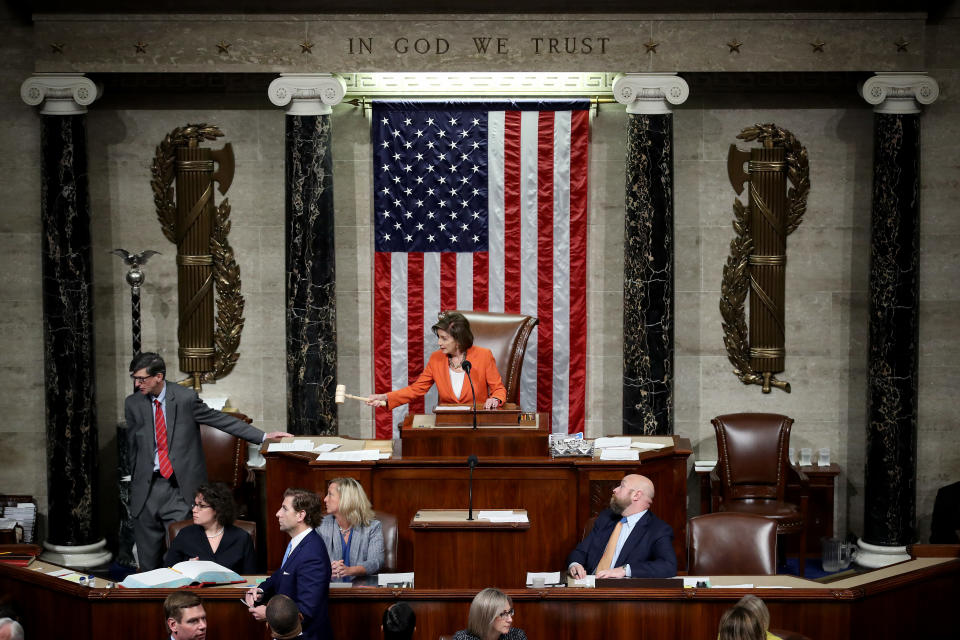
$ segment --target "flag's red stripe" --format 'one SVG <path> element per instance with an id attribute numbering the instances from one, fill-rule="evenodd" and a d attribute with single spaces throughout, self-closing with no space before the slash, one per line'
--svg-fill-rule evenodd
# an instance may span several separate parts
<path id="1" fill-rule="evenodd" d="M 587 206 L 587 188 L 589 129 L 588 110 L 572 111 L 571 132 L 570 205 L 570 271 L 571 275 L 570 290 L 570 365 L 569 381 L 570 403 L 568 433 L 584 432 L 585 410 L 586 337 L 587 333 L 586 298 Z"/>
<path id="2" fill-rule="evenodd" d="M 537 341 L 537 411 L 548 412 L 552 410 L 553 350 L 553 268 L 554 168 L 554 133 L 555 111 L 543 111 L 538 116 L 538 210 L 537 214 L 538 256 L 537 314 L 539 319 Z"/>
<path id="3" fill-rule="evenodd" d="M 420 374 L 424 368 L 424 259 L 423 253 L 408 253 L 407 290 L 407 347 L 408 383 L 412 383 Z M 409 410 L 411 414 L 423 413 L 424 402 L 422 397 L 409 402 Z"/>
<path id="4" fill-rule="evenodd" d="M 453 310 L 458 309 L 457 300 L 457 254 L 452 252 L 440 253 L 440 311 Z"/>
<path id="5" fill-rule="evenodd" d="M 391 282 L 391 253 L 383 252 L 374 252 L 374 261 L 374 388 L 377 393 L 384 393 L 392 389 L 391 380 L 392 365 L 391 360 L 391 320 L 390 316 Z M 384 409 L 377 409 L 375 413 L 375 432 L 378 439 L 392 439 L 392 413 Z"/>
<path id="6" fill-rule="evenodd" d="M 489 252 L 477 252 L 473 254 L 473 310 L 482 311 L 487 311 L 489 307 Z"/>
<path id="7" fill-rule="evenodd" d="M 504 311 L 508 313 L 521 313 L 521 271 L 520 267 L 521 229 L 521 112 L 508 110 L 505 114 L 504 141 L 504 213 L 505 217 L 504 234 Z"/>

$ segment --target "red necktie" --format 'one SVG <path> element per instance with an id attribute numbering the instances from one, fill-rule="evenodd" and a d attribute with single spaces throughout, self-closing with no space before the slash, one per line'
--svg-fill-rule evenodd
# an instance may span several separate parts
<path id="1" fill-rule="evenodd" d="M 173 471 L 168 452 L 167 433 L 165 419 L 161 403 L 155 399 L 155 431 L 158 453 L 159 469 L 162 476 L 168 479 L 173 475 Z"/>

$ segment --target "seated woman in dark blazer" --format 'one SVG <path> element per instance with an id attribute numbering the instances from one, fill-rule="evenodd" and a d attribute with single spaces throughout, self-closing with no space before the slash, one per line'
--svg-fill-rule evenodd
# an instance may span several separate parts
<path id="1" fill-rule="evenodd" d="M 257 573 L 256 557 L 251 537 L 247 532 L 233 525 L 236 509 L 230 489 L 221 483 L 203 484 L 198 488 L 192 509 L 193 524 L 183 528 L 173 540 L 164 558 L 167 567 L 186 560 L 208 560 L 229 568 L 240 574 L 248 575 Z"/>
<path id="2" fill-rule="evenodd" d="M 486 588 L 477 594 L 470 605 L 467 628 L 456 632 L 453 640 L 526 640 L 526 636 L 523 630 L 513 627 L 514 606 L 512 600 L 504 593 L 498 589 L 492 588 Z"/>
<path id="3" fill-rule="evenodd" d="M 331 562 L 332 578 L 336 581 L 350 580 L 354 577 L 377 573 L 383 564 L 384 556 L 384 546 L 381 522 L 375 519 L 371 504 L 362 487 L 354 478 L 343 477 L 330 480 L 324 502 L 327 513 L 316 530 L 324 542 Z"/>

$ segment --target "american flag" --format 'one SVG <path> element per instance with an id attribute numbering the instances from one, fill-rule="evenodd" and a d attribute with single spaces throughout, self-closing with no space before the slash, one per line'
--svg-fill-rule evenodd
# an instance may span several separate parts
<path id="1" fill-rule="evenodd" d="M 437 346 L 431 329 L 440 310 L 467 309 L 529 314 L 540 320 L 528 344 L 522 372 L 519 401 L 523 410 L 550 412 L 554 432 L 583 432 L 584 424 L 586 349 L 586 244 L 589 102 L 585 100 L 563 101 L 374 101 L 372 132 L 374 167 L 374 382 L 377 393 L 400 388 L 414 381 Z M 436 387 L 426 396 L 392 412 L 377 411 L 376 437 L 394 438 L 406 412 L 422 413 L 437 404 Z"/>

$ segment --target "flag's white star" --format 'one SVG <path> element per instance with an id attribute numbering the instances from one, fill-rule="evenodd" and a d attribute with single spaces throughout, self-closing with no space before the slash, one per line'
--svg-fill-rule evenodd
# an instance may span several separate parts
<path id="1" fill-rule="evenodd" d="M 403 166 L 404 170 L 404 171 L 410 173 L 408 172 L 412 171 L 412 166 L 409 164 L 407 164 Z"/>
<path id="2" fill-rule="evenodd" d="M 480 143 L 476 141 L 475 140 L 472 144 L 472 145 L 475 150 L 480 147 Z"/>
<path id="3" fill-rule="evenodd" d="M 424 157 L 422 153 L 417 153 L 415 156 L 415 158 L 419 161 L 423 160 Z"/>
<path id="4" fill-rule="evenodd" d="M 409 117 L 404 119 L 404 124 L 408 126 L 412 124 L 412 121 Z"/>
<path id="5" fill-rule="evenodd" d="M 409 219 L 413 217 L 413 213 L 409 211 L 408 210 L 405 214 L 405 217 Z"/>
<path id="6" fill-rule="evenodd" d="M 475 188 L 473 188 L 472 193 L 475 196 L 479 195 L 479 189 Z"/>
<path id="7" fill-rule="evenodd" d="M 404 143 L 404 147 L 407 149 L 409 149 L 412 147 L 413 143 L 409 141 L 408 141 Z"/>
<path id="8" fill-rule="evenodd" d="M 406 195 L 411 195 L 412 193 L 412 188 L 407 187 L 404 191 Z"/>
<path id="9" fill-rule="evenodd" d="M 417 130 L 416 130 L 415 134 L 418 138 L 423 136 L 423 131 L 419 129 Z"/>
<path id="10" fill-rule="evenodd" d="M 401 228 L 401 224 L 398 222 L 394 224 L 394 228 L 399 230 Z"/>
<path id="11" fill-rule="evenodd" d="M 386 149 L 387 147 L 388 149 L 389 145 L 388 141 L 384 140 L 381 144 L 382 148 Z"/>
<path id="12" fill-rule="evenodd" d="M 450 195 L 457 195 L 458 191 L 458 188 L 450 188 L 449 191 Z"/>
<path id="13" fill-rule="evenodd" d="M 454 140 L 453 139 L 450 143 L 450 148 L 455 149 L 457 148 L 457 142 Z"/>
<path id="14" fill-rule="evenodd" d="M 395 176 L 393 177 L 393 181 L 395 184 L 399 184 L 401 181 L 400 177 L 399 176 Z"/>
<path id="15" fill-rule="evenodd" d="M 479 241 L 479 237 L 477 235 L 473 235 L 472 238 L 475 243 Z"/>
<path id="16" fill-rule="evenodd" d="M 460 179 L 461 183 L 465 184 L 469 182 L 469 178 L 468 178 L 465 176 L 464 176 Z"/>
<path id="17" fill-rule="evenodd" d="M 466 129 L 462 129 L 460 132 L 460 135 L 463 139 L 463 137 L 467 137 L 469 135 Z"/>
<path id="18" fill-rule="evenodd" d="M 479 167 L 477 165 L 473 165 L 472 168 L 472 172 L 475 173 L 479 171 Z"/>
<path id="19" fill-rule="evenodd" d="M 428 165 L 427 167 L 427 171 L 428 173 L 432 173 L 434 170 L 434 166 L 432 165 Z"/>
<path id="20" fill-rule="evenodd" d="M 472 122 L 474 126 L 478 126 L 479 124 L 479 119 L 475 118 L 472 121 Z"/>
<path id="21" fill-rule="evenodd" d="M 415 179 L 418 184 L 422 184 L 423 182 L 423 177 L 421 176 L 417 176 Z"/>
<path id="22" fill-rule="evenodd" d="M 454 126 L 457 124 L 457 120 L 458 119 L 450 117 L 452 118 L 449 121 L 450 126 Z"/>
<path id="23" fill-rule="evenodd" d="M 461 229 L 465 231 L 466 230 L 468 229 L 468 225 L 466 223 L 462 223 L 461 225 Z"/>
<path id="24" fill-rule="evenodd" d="M 382 190 L 382 193 L 385 195 L 389 195 L 390 193 L 388 188 L 386 187 L 385 186 Z"/>
<path id="25" fill-rule="evenodd" d="M 442 223 L 442 221 L 439 225 L 440 232 L 441 231 L 445 231 L 446 229 L 446 223 Z"/>
<path id="26" fill-rule="evenodd" d="M 390 218 L 391 216 L 390 212 L 384 211 L 383 210 L 382 215 L 386 218 Z"/>
<path id="27" fill-rule="evenodd" d="M 381 122 L 382 122 L 383 125 L 385 125 L 389 124 L 388 118 L 384 117 Z"/>
<path id="28" fill-rule="evenodd" d="M 416 202 L 417 207 L 419 208 L 423 206 L 423 201 L 418 199 Z"/>
<path id="29" fill-rule="evenodd" d="M 429 236 L 428 234 L 428 241 L 432 243 L 434 240 L 434 235 L 430 234 Z"/>
<path id="30" fill-rule="evenodd" d="M 441 131 L 438 131 L 437 135 L 439 138 L 443 138 L 447 135 L 446 134 L 443 130 L 439 130 Z"/>
<path id="31" fill-rule="evenodd" d="M 468 159 L 468 155 L 467 153 L 463 153 L 462 155 L 461 153 L 461 159 L 462 161 L 466 161 Z"/>
<path id="32" fill-rule="evenodd" d="M 451 210 L 450 214 L 449 212 L 449 217 L 452 219 L 454 219 L 458 216 L 457 212 Z"/>
<path id="33" fill-rule="evenodd" d="M 398 137 L 402 134 L 398 131 L 400 130 L 393 130 L 392 134 L 394 137 Z"/>
<path id="34" fill-rule="evenodd" d="M 467 200 L 462 200 L 462 208 L 467 208 L 469 204 Z"/>
<path id="35" fill-rule="evenodd" d="M 446 205 L 446 201 L 444 200 L 440 200 L 438 204 L 440 208 L 444 208 Z"/>
<path id="36" fill-rule="evenodd" d="M 451 242 L 454 243 L 458 241 L 458 237 L 454 235 L 451 235 L 450 238 Z"/>
<path id="37" fill-rule="evenodd" d="M 431 211 L 427 214 L 428 219 L 433 219 L 435 216 L 435 212 Z"/>
<path id="38" fill-rule="evenodd" d="M 397 161 L 402 157 L 398 152 L 395 152 L 394 156 L 393 154 L 393 158 L 396 162 Z"/>
<path id="39" fill-rule="evenodd" d="M 450 169 L 451 173 L 456 173 L 457 171 L 458 165 L 455 165 L 451 164 Z"/>
<path id="40" fill-rule="evenodd" d="M 428 188 L 427 193 L 429 195 L 434 195 L 435 192 L 433 188 Z"/>
<path id="41" fill-rule="evenodd" d="M 390 170 L 389 165 L 387 164 L 383 164 L 382 167 L 382 171 L 387 172 Z"/>
<path id="42" fill-rule="evenodd" d="M 432 117 L 428 117 L 428 118 L 426 121 L 427 125 L 433 126 L 432 125 L 434 124 L 434 120 Z"/>
<path id="43" fill-rule="evenodd" d="M 478 212 L 473 212 L 472 217 L 475 219 L 479 219 L 480 215 L 480 213 Z"/>
<path id="44" fill-rule="evenodd" d="M 432 150 L 433 149 L 435 145 L 433 141 L 428 141 L 427 146 L 428 148 Z"/>
<path id="45" fill-rule="evenodd" d="M 417 223 L 416 227 L 418 231 L 419 230 L 423 230 L 424 226 L 422 223 Z"/>
<path id="46" fill-rule="evenodd" d="M 383 240 L 385 241 L 389 241 L 390 239 L 390 234 L 388 233 L 384 233 L 383 236 Z"/>
<path id="47" fill-rule="evenodd" d="M 442 175 L 438 177 L 438 181 L 442 184 L 445 184 L 446 180 L 446 178 Z"/>
<path id="48" fill-rule="evenodd" d="M 395 206 L 399 207 L 401 205 L 401 201 L 399 199 L 395 199 L 394 202 Z"/>
<path id="49" fill-rule="evenodd" d="M 408 243 L 412 241 L 412 236 L 408 234 L 408 235 L 405 236 L 405 239 Z"/>

